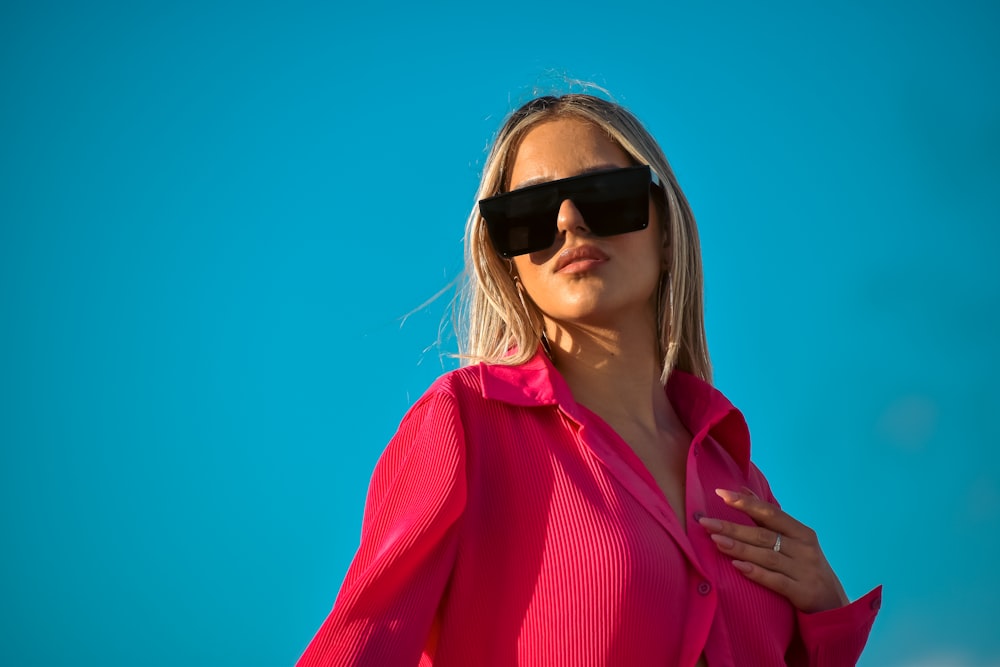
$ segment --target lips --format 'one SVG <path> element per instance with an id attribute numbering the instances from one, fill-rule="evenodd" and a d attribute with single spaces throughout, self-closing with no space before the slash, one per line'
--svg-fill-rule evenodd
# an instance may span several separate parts
<path id="1" fill-rule="evenodd" d="M 610 259 L 608 255 L 595 246 L 591 245 L 583 245 L 572 248 L 567 248 L 560 253 L 555 267 L 555 272 L 571 272 L 584 271 L 594 267 Z"/>

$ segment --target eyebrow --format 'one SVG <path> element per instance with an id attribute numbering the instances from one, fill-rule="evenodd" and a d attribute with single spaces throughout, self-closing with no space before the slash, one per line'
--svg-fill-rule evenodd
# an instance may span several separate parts
<path id="1" fill-rule="evenodd" d="M 550 179 L 544 176 L 536 176 L 521 182 L 509 189 L 511 191 L 522 189 L 531 186 L 562 179 Z M 624 168 L 619 165 L 611 164 L 602 164 L 589 167 L 572 176 L 579 176 L 587 174 L 605 171 L 609 171 Z"/>

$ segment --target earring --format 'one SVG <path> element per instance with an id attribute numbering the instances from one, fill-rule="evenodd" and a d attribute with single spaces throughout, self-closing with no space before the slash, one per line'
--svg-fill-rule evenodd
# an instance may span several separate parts
<path id="1" fill-rule="evenodd" d="M 553 358 L 551 346 L 547 337 L 547 335 L 543 328 L 541 332 L 540 337 L 541 344 L 546 355 L 549 358 L 550 362 Z"/>
<path id="2" fill-rule="evenodd" d="M 513 279 L 516 290 L 524 311 L 528 316 L 530 322 L 530 311 L 527 306 L 524 296 L 525 291 L 523 286 L 518 275 L 514 273 Z"/>
<path id="3" fill-rule="evenodd" d="M 529 324 L 533 321 L 531 311 L 527 305 L 525 297 L 526 291 L 519 277 L 516 273 L 511 273 L 517 293 L 523 309 L 528 319 Z M 544 351 L 550 360 L 552 360 L 552 354 L 551 347 L 544 329 L 544 320 L 538 337 Z"/>

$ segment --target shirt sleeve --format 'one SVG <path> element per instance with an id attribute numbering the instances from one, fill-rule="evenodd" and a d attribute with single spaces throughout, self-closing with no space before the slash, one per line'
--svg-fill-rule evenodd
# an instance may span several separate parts
<path id="1" fill-rule="evenodd" d="M 851 604 L 839 608 L 810 614 L 798 612 L 797 617 L 799 633 L 806 658 L 804 664 L 810 667 L 839 667 L 856 665 L 866 644 L 871 629 L 881 604 L 882 587 L 880 585 Z"/>
<path id="2" fill-rule="evenodd" d="M 417 666 L 432 636 L 432 627 L 456 556 L 459 524 L 466 502 L 465 449 L 460 417 L 454 398 L 445 392 L 426 395 L 409 411 L 375 467 L 366 502 L 360 545 L 331 612 L 297 663 L 297 667 L 352 667 Z"/>
<path id="3" fill-rule="evenodd" d="M 883 587 L 879 586 L 854 602 L 839 608 L 821 612 L 807 613 L 796 611 L 798 639 L 789 650 L 788 664 L 800 667 L 849 667 L 855 665 L 860 658 L 881 605 Z M 750 484 L 753 490 L 760 497 L 780 507 L 762 473 L 756 467 L 751 465 Z"/>

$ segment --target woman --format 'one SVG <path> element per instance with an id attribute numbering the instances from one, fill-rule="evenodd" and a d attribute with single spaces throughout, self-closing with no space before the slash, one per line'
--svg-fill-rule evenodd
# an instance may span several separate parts
<path id="1" fill-rule="evenodd" d="M 489 155 L 466 238 L 468 272 L 466 358 L 476 363 L 442 376 L 407 414 L 373 472 L 360 544 L 332 612 L 302 656 L 299 666 L 621 666 L 850 665 L 857 661 L 879 606 L 880 588 L 851 604 L 811 530 L 780 510 L 765 480 L 749 459 L 749 435 L 741 414 L 713 387 L 703 323 L 701 263 L 695 221 L 660 148 L 635 118 L 617 104 L 586 95 L 536 98 L 514 113 L 503 126 Z"/>

